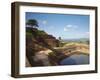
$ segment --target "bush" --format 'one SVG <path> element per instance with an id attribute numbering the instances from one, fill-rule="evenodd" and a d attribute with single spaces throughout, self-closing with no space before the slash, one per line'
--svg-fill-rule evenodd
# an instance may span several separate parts
<path id="1" fill-rule="evenodd" d="M 39 31 L 38 29 L 37 34 L 40 35 L 44 35 L 47 34 L 43 31 Z"/>
<path id="2" fill-rule="evenodd" d="M 56 56 L 54 52 L 50 52 L 49 55 L 50 56 Z"/>

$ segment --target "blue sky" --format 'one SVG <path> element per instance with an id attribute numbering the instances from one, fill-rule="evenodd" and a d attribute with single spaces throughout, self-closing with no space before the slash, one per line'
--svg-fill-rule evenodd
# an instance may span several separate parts
<path id="1" fill-rule="evenodd" d="M 39 27 L 38 29 L 43 30 L 49 34 L 55 36 L 56 38 L 61 37 L 63 39 L 74 39 L 85 38 L 89 38 L 89 15 L 82 15 L 66 14 L 54 14 L 42 13 L 38 13 L 26 12 L 26 21 L 30 19 L 36 19 L 38 21 Z"/>

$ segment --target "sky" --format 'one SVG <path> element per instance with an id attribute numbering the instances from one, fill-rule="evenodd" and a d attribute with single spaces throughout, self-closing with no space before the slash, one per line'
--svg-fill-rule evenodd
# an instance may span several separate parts
<path id="1" fill-rule="evenodd" d="M 38 29 L 43 30 L 47 33 L 51 35 L 52 35 L 58 39 L 60 37 L 63 39 L 76 39 L 85 38 L 89 38 L 89 21 L 90 23 L 89 19 L 89 15 L 84 15 L 68 14 L 60 14 L 56 13 L 58 14 L 43 13 L 42 13 L 26 12 L 26 21 L 30 19 L 34 19 L 37 20 L 39 26 Z"/>

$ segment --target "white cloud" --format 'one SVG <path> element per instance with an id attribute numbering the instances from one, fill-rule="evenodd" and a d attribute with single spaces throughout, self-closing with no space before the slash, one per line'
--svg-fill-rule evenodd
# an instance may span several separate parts
<path id="1" fill-rule="evenodd" d="M 42 24 L 46 25 L 48 23 L 46 22 L 48 21 L 44 20 L 43 19 Z"/>
<path id="2" fill-rule="evenodd" d="M 68 31 L 78 28 L 78 26 L 76 25 L 71 25 L 69 24 L 64 27 L 64 31 Z"/>
<path id="3" fill-rule="evenodd" d="M 65 27 L 64 30 L 65 31 L 69 31 L 69 29 Z"/>
<path id="4" fill-rule="evenodd" d="M 78 26 L 76 25 L 71 25 L 69 24 L 65 26 L 68 28 L 78 28 Z"/>
<path id="5" fill-rule="evenodd" d="M 71 28 L 73 26 L 71 25 L 66 25 L 67 28 Z"/>

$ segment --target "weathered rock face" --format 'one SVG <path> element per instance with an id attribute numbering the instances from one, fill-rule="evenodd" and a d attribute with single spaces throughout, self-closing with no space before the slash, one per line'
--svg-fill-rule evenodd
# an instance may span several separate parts
<path id="1" fill-rule="evenodd" d="M 36 59 L 35 58 L 39 59 L 38 58 L 40 57 L 36 56 L 37 54 L 37 52 L 45 50 L 50 49 L 53 47 L 58 47 L 59 45 L 59 40 L 58 40 L 54 37 L 51 35 L 49 35 L 43 31 L 41 31 L 35 28 L 28 28 L 27 26 L 26 31 L 26 54 L 27 58 L 26 67 L 34 66 L 43 66 L 43 63 L 41 61 L 43 60 L 39 61 L 41 60 L 37 61 L 39 60 L 35 61 Z M 43 55 L 47 56 L 48 55 L 42 54 Z M 28 61 L 28 66 L 27 64 Z M 29 65 L 30 63 L 30 66 Z"/>
<path id="2" fill-rule="evenodd" d="M 53 37 L 50 36 L 52 35 L 48 35 L 48 36 L 46 39 L 45 37 L 45 41 L 49 46 L 54 47 L 58 47 L 59 45 L 59 40 L 58 40 Z"/>
<path id="3" fill-rule="evenodd" d="M 52 47 L 56 47 L 59 46 L 59 42 L 56 38 L 51 35 L 46 35 L 48 34 L 44 35 L 38 38 L 39 41 L 42 42 L 43 42 L 48 45 Z"/>

